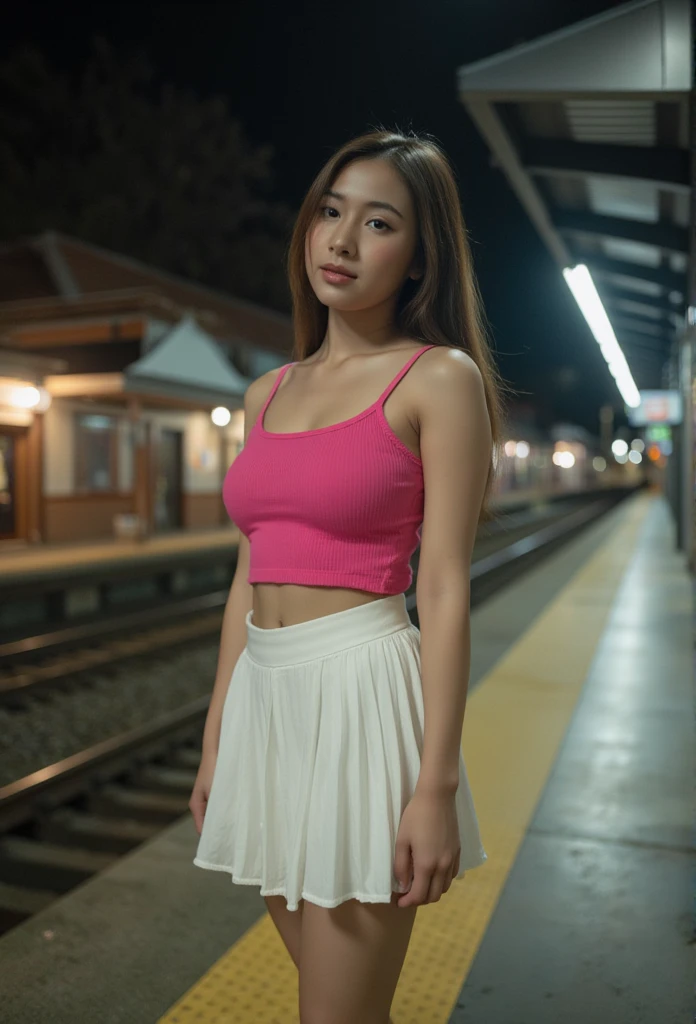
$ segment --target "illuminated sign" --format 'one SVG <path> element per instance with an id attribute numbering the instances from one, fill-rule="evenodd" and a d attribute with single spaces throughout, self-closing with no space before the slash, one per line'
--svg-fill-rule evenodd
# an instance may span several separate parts
<path id="1" fill-rule="evenodd" d="M 653 424 L 646 427 L 645 435 L 647 442 L 654 442 L 658 443 L 663 441 L 667 441 L 671 440 L 672 434 L 670 426 L 666 424 Z"/>
<path id="2" fill-rule="evenodd" d="M 682 399 L 678 390 L 660 390 L 640 391 L 640 405 L 636 407 L 628 407 L 627 412 L 629 423 L 633 426 L 644 426 L 648 424 L 679 424 L 682 420 Z"/>

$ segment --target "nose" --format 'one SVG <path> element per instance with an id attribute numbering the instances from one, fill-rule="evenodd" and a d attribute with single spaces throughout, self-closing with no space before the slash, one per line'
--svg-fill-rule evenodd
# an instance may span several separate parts
<path id="1" fill-rule="evenodd" d="M 351 248 L 347 242 L 342 239 L 335 239 L 329 247 L 332 252 L 337 254 L 340 253 L 346 254 L 350 254 Z"/>
<path id="2" fill-rule="evenodd" d="M 334 253 L 339 253 L 352 254 L 354 250 L 354 243 L 344 221 L 336 231 L 331 241 L 329 248 Z"/>

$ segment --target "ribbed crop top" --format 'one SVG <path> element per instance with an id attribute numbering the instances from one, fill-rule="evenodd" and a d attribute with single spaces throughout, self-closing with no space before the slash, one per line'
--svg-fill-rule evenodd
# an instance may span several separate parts
<path id="1" fill-rule="evenodd" d="M 345 421 L 313 430 L 285 433 L 268 432 L 263 426 L 264 414 L 291 362 L 282 367 L 244 446 L 228 470 L 223 485 L 223 499 L 228 515 L 250 541 L 249 582 L 289 583 L 358 589 L 385 595 L 403 593 L 412 583 L 411 557 L 419 542 L 424 508 L 422 463 L 395 435 L 384 416 L 383 405 L 390 393 L 421 354 L 435 345 L 426 345 L 416 351 L 371 407 Z"/>

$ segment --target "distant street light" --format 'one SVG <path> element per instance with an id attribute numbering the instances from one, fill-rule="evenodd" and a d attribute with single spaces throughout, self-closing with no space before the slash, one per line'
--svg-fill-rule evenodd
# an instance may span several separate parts
<path id="1" fill-rule="evenodd" d="M 231 414 L 227 408 L 223 407 L 215 407 L 211 413 L 211 419 L 214 424 L 218 426 L 225 426 L 230 422 Z"/>

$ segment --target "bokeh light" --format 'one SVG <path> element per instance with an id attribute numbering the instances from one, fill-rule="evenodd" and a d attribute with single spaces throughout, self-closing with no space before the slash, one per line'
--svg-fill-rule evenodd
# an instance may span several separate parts
<path id="1" fill-rule="evenodd" d="M 552 457 L 554 464 L 562 468 L 571 468 L 575 463 L 575 457 L 571 451 L 555 451 Z"/>
<path id="2" fill-rule="evenodd" d="M 214 424 L 218 426 L 225 426 L 230 422 L 231 414 L 229 410 L 225 407 L 220 406 L 213 409 L 211 413 L 211 419 Z"/>

